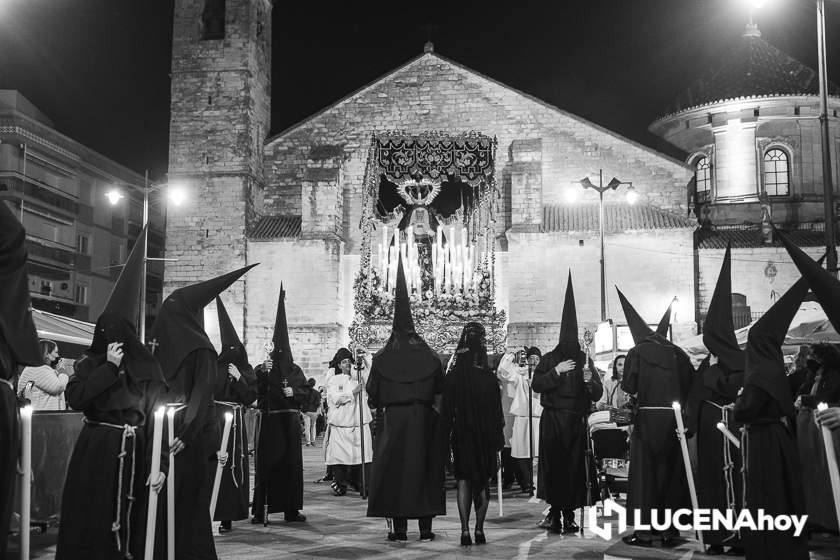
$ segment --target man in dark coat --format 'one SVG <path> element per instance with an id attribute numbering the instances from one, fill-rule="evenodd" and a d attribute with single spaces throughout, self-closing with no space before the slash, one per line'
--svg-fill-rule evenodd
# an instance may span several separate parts
<path id="1" fill-rule="evenodd" d="M 96 558 L 111 559 L 143 556 L 148 492 L 145 485 L 150 475 L 154 411 L 165 403 L 166 384 L 159 363 L 139 340 L 137 333 L 144 242 L 147 231 L 144 227 L 97 322 L 91 346 L 74 366 L 75 373 L 66 388 L 67 402 L 71 408 L 83 412 L 85 424 L 75 444 L 68 467 L 61 505 L 61 518 L 56 555 L 59 560 Z M 152 483 L 156 491 L 162 486 L 168 458 L 168 453 L 162 455 L 161 475 Z"/>
<path id="2" fill-rule="evenodd" d="M 32 319 L 26 263 L 25 230 L 4 202 L 0 201 L 0 290 L 0 558 L 6 558 L 7 536 L 12 510 L 19 449 L 19 420 L 17 399 L 14 388 L 15 376 L 18 366 L 37 366 L 43 364 L 38 343 L 38 336 Z"/>
<path id="3" fill-rule="evenodd" d="M 152 333 L 152 342 L 169 386 L 169 401 L 184 404 L 175 416 L 175 439 L 170 451 L 175 454 L 175 554 L 178 560 L 216 558 L 209 510 L 211 493 L 210 472 L 217 451 L 219 438 L 215 421 L 213 389 L 217 368 L 217 354 L 203 327 L 203 308 L 255 265 L 250 265 L 216 278 L 177 289 L 164 300 Z M 166 531 L 157 531 L 156 558 L 166 556 Z M 160 500 L 158 526 L 165 527 L 166 500 Z"/>
<path id="4" fill-rule="evenodd" d="M 223 468 L 214 517 L 214 521 L 221 521 L 220 532 L 226 532 L 232 529 L 232 520 L 247 519 L 250 499 L 250 474 L 247 444 L 248 440 L 244 418 L 244 408 L 256 400 L 256 380 L 245 349 L 222 302 L 221 298 L 217 296 L 216 302 L 222 350 L 217 360 L 217 368 L 213 391 L 218 431 L 221 437 L 225 421 L 225 414 L 231 413 L 233 417 L 226 453 L 229 457 Z M 211 467 L 211 481 L 215 476 L 216 469 Z M 222 444 L 220 438 L 217 448 Z"/>
<path id="5" fill-rule="evenodd" d="M 433 540 L 432 517 L 446 514 L 444 489 L 445 467 L 444 444 L 440 423 L 440 415 L 444 378 L 440 360 L 416 332 L 412 319 L 401 259 L 398 265 L 393 330 L 388 342 L 373 358 L 371 371 L 366 387 L 370 406 L 381 410 L 380 421 L 375 439 L 367 516 L 393 518 L 394 524 L 388 540 L 406 540 L 407 518 L 418 518 L 421 540 Z"/>
<path id="6" fill-rule="evenodd" d="M 757 520 L 759 509 L 768 515 L 802 515 L 807 512 L 794 430 L 795 412 L 785 374 L 785 369 L 781 347 L 790 324 L 808 290 L 808 282 L 803 278 L 796 282 L 749 330 L 746 352 L 746 370 L 743 390 L 735 403 L 734 418 L 745 425 L 741 444 L 744 478 L 744 506 Z M 744 529 L 741 533 L 747 559 L 777 560 L 803 560 L 809 557 L 806 535 L 796 537 L 792 529 L 788 531 L 773 530 L 755 531 Z"/>
<path id="7" fill-rule="evenodd" d="M 290 346 L 285 308 L 285 292 L 281 286 L 272 341 L 273 349 L 268 360 L 256 368 L 257 385 L 260 416 L 257 438 L 255 487 L 252 511 L 252 523 L 268 524 L 268 514 L 282 511 L 286 522 L 304 522 L 307 518 L 299 512 L 303 506 L 303 473 L 300 422 L 300 410 L 309 393 L 307 381 L 300 367 L 294 363 Z"/>
<path id="8" fill-rule="evenodd" d="M 732 416 L 732 409 L 739 390 L 743 387 L 745 357 L 737 342 L 732 314 L 731 281 L 731 248 L 727 246 L 722 266 L 703 326 L 703 341 L 711 356 L 704 361 L 696 375 L 686 408 L 688 418 L 687 429 L 696 434 L 697 454 L 697 490 L 699 507 L 709 509 L 740 511 L 742 503 L 741 459 L 739 450 L 716 426 L 722 422 L 732 434 L 740 434 L 740 425 Z M 722 554 L 724 545 L 733 546 L 733 555 L 742 553 L 737 533 L 721 530 L 703 532 L 704 541 L 710 554 Z"/>
<path id="9" fill-rule="evenodd" d="M 587 362 L 587 357 L 580 348 L 572 279 L 569 273 L 562 315 L 561 330 L 557 346 L 542 357 L 533 374 L 533 391 L 541 395 L 540 400 L 543 410 L 540 420 L 539 441 L 538 483 L 537 496 L 551 505 L 549 530 L 555 533 L 573 533 L 580 530 L 574 518 L 574 509 L 594 504 L 598 496 L 593 475 L 594 464 L 588 454 L 588 435 L 587 420 L 592 404 L 600 399 L 603 389 L 600 377 Z"/>
<path id="10" fill-rule="evenodd" d="M 677 401 L 683 408 L 691 386 L 694 370 L 686 354 L 659 334 L 650 329 L 620 291 L 619 296 L 635 345 L 627 354 L 621 388 L 629 394 L 636 396 L 638 406 L 631 438 L 631 451 L 627 508 L 640 510 L 641 522 L 650 523 L 651 510 L 677 509 L 690 506 L 686 473 L 679 442 L 676 436 L 677 425 L 672 404 Z M 650 547 L 651 537 L 638 531 L 623 539 L 626 544 Z M 672 526 L 661 533 L 662 547 L 674 546 L 678 531 Z"/>

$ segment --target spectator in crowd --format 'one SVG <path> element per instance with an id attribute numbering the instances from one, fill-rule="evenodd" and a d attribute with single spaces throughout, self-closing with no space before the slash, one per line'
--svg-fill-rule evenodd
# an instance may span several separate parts
<path id="1" fill-rule="evenodd" d="M 304 426 L 305 446 L 314 446 L 317 434 L 317 421 L 320 414 L 321 404 L 321 395 L 319 391 L 315 389 L 316 381 L 313 377 L 308 379 L 309 395 L 302 407 Z"/>
<path id="2" fill-rule="evenodd" d="M 621 387 L 621 383 L 623 376 L 626 355 L 622 354 L 613 359 L 611 370 L 611 376 L 603 375 L 603 394 L 597 405 L 597 410 L 608 410 L 614 408 L 621 408 L 625 407 L 630 399 L 630 397 Z"/>
<path id="3" fill-rule="evenodd" d="M 60 358 L 58 347 L 53 340 L 43 339 L 38 342 L 44 365 L 35 367 L 29 366 L 23 369 L 18 382 L 18 393 L 21 397 L 30 401 L 34 410 L 62 410 L 66 409 L 64 393 L 69 378 L 66 374 L 56 371 Z"/>

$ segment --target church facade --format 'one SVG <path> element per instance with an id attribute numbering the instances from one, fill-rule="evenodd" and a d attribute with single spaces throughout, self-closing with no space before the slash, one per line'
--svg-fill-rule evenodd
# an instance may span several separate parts
<path id="1" fill-rule="evenodd" d="M 448 232 L 444 245 L 464 240 L 463 262 L 475 272 L 469 276 L 460 268 L 462 297 L 475 296 L 486 271 L 492 281 L 492 303 L 504 316 L 507 347 L 530 344 L 548 348 L 555 345 L 567 275 L 571 270 L 581 328 L 594 330 L 604 317 L 620 325 L 624 321 L 613 285 L 618 285 L 650 323 L 655 324 L 676 297 L 672 325 L 675 338 L 696 333 L 695 221 L 687 195 L 694 168 L 478 73 L 440 55 L 429 44 L 418 57 L 283 132 L 266 139 L 269 128 L 271 29 L 269 0 L 228 0 L 219 15 L 217 3 L 179 0 L 175 4 L 169 180 L 186 184 L 200 204 L 180 208 L 167 215 L 167 250 L 165 291 L 252 263 L 261 263 L 222 296 L 233 320 L 238 325 L 253 361 L 262 360 L 271 332 L 281 282 L 287 294 L 286 306 L 295 358 L 308 375 L 319 374 L 338 346 L 345 345 L 370 308 L 359 304 L 359 293 L 371 270 L 385 271 L 395 262 L 384 258 L 379 235 L 400 232 L 393 247 L 399 253 L 406 213 L 423 216 L 433 231 Z M 405 185 L 379 160 L 376 146 L 396 138 L 414 155 L 436 145 L 435 158 L 425 157 L 426 167 L 410 166 Z M 440 155 L 450 149 L 458 161 L 458 146 L 476 146 L 479 138 L 485 148 L 482 170 L 465 171 L 460 163 L 440 164 Z M 417 272 L 417 301 L 423 306 L 423 291 L 439 298 L 434 266 Z M 396 187 L 423 193 L 398 208 L 380 208 L 383 194 Z M 460 187 L 462 202 L 447 210 L 422 207 L 432 190 L 444 197 Z M 619 179 L 604 195 L 602 223 L 597 193 L 580 185 L 582 177 L 597 185 Z M 600 223 L 604 225 L 605 314 L 601 309 Z M 437 234 L 419 238 L 416 247 L 440 244 Z M 638 200 L 632 205 L 627 200 L 630 184 Z M 445 174 L 437 182 L 431 178 L 441 169 Z"/>

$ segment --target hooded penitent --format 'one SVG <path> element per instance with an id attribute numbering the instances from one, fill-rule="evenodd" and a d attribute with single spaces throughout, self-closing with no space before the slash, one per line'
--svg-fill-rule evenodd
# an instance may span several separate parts
<path id="1" fill-rule="evenodd" d="M 440 362 L 437 356 L 425 342 L 416 331 L 411 314 L 409 298 L 401 258 L 397 268 L 397 277 L 394 306 L 394 318 L 391 336 L 383 348 L 375 354 L 379 369 L 383 377 L 393 381 L 416 382 L 431 376 L 440 366 Z"/>
<path id="2" fill-rule="evenodd" d="M 791 242 L 785 234 L 777 230 L 776 234 L 785 246 L 792 259 L 810 287 L 826 314 L 833 327 L 840 333 L 840 282 L 820 266 L 819 262 L 814 261 L 799 248 Z"/>
<path id="3" fill-rule="evenodd" d="M 257 264 L 253 264 L 209 280 L 177 289 L 165 299 L 155 323 L 152 335 L 153 344 L 157 344 L 155 354 L 160 362 L 167 380 L 171 380 L 176 374 L 182 361 L 195 350 L 205 348 L 215 353 L 215 348 L 203 329 L 203 310 L 206 305 Z"/>
<path id="4" fill-rule="evenodd" d="M 561 328 L 558 343 L 553 352 L 563 360 L 568 359 L 577 360 L 581 351 L 578 333 L 578 326 L 576 314 L 576 307 L 572 282 L 571 272 L 569 270 L 564 302 L 562 311 Z"/>
<path id="5" fill-rule="evenodd" d="M 745 356 L 737 341 L 732 313 L 731 280 L 731 249 L 728 243 L 717 282 L 703 326 L 703 342 L 707 349 L 718 358 L 718 362 L 724 371 L 729 372 L 743 371 Z"/>
<path id="6" fill-rule="evenodd" d="M 275 368 L 282 372 L 286 376 L 290 375 L 294 361 L 289 339 L 288 326 L 285 309 L 285 291 L 281 282 L 280 291 L 276 313 L 275 322 L 272 340 L 273 349 L 270 355 Z"/>
<path id="7" fill-rule="evenodd" d="M 220 297 L 215 297 L 220 332 L 221 346 L 221 351 L 218 357 L 218 362 L 223 363 L 233 363 L 241 372 L 246 370 L 249 366 L 248 358 L 246 350 L 240 339 L 232 322 Z"/>
<path id="8" fill-rule="evenodd" d="M 618 287 L 616 285 L 616 290 L 618 294 L 620 301 L 634 344 L 638 344 L 648 337 L 655 333 L 641 317 L 635 309 L 630 303 Z"/>
<path id="9" fill-rule="evenodd" d="M 744 386 L 752 385 L 762 389 L 776 401 L 785 416 L 792 420 L 795 412 L 787 380 L 782 350 L 782 345 L 791 322 L 808 291 L 808 284 L 805 278 L 801 278 L 758 320 L 754 323 L 749 332 L 746 350 L 746 362 Z"/>
<path id="10" fill-rule="evenodd" d="M 144 227 L 137 239 L 127 260 L 118 278 L 102 313 L 97 321 L 92 342 L 88 352 L 94 355 L 105 355 L 110 343 L 120 342 L 125 355 L 124 365 L 126 373 L 133 382 L 154 381 L 164 382 L 160 364 L 140 341 L 137 333 L 140 308 L 140 296 L 144 245 L 148 229 Z"/>
<path id="11" fill-rule="evenodd" d="M 5 341 L 13 364 L 38 366 L 43 364 L 38 343 L 38 337 L 32 317 L 27 272 L 27 252 L 25 246 L 25 229 L 6 205 L 0 200 L 0 287 L 0 334 Z"/>

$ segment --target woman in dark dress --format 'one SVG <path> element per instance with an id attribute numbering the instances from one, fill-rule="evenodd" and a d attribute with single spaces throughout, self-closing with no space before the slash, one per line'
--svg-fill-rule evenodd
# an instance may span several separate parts
<path id="1" fill-rule="evenodd" d="M 497 454 L 504 445 L 504 420 L 499 385 L 488 363 L 484 326 L 471 321 L 464 327 L 453 364 L 445 379 L 444 402 L 444 416 L 445 428 L 453 452 L 455 476 L 457 480 L 457 499 L 461 524 L 461 546 L 472 544 L 469 527 L 471 505 L 475 506 L 476 513 L 475 528 L 475 543 L 483 545 L 486 541 L 483 526 L 489 502 L 489 482 L 497 470 Z"/>

